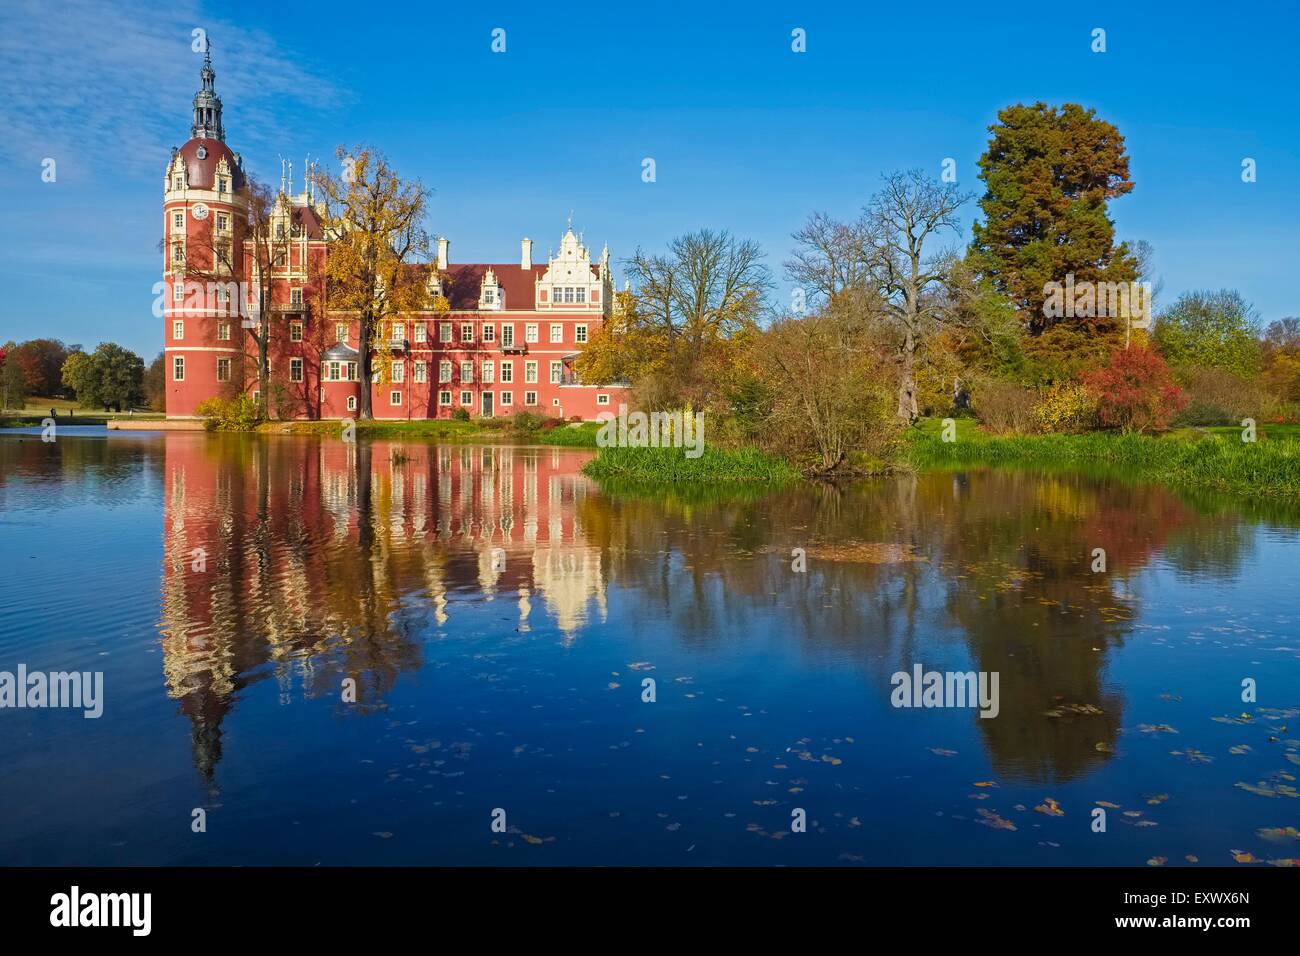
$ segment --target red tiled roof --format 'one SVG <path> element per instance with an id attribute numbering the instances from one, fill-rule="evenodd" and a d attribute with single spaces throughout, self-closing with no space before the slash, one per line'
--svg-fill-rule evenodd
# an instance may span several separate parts
<path id="1" fill-rule="evenodd" d="M 500 286 L 505 291 L 505 311 L 536 309 L 535 297 L 536 281 L 546 273 L 546 264 L 534 264 L 530 270 L 524 270 L 518 263 L 506 264 L 461 264 L 451 263 L 443 276 L 444 295 L 448 298 L 452 311 L 472 311 L 478 308 L 483 277 L 489 268 L 493 271 Z M 592 266 L 594 276 L 599 274 L 597 267 Z"/>

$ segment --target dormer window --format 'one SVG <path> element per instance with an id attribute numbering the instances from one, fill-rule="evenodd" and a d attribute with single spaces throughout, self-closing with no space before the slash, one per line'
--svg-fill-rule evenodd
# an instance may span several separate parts
<path id="1" fill-rule="evenodd" d="M 505 297 L 493 270 L 489 268 L 483 278 L 480 295 L 480 309 L 491 310 L 501 310 L 505 308 Z"/>

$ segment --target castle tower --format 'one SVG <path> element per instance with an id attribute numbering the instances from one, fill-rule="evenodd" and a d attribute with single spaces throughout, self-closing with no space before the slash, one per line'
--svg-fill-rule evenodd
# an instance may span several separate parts
<path id="1" fill-rule="evenodd" d="M 246 215 L 245 178 L 241 158 L 225 144 L 221 101 L 215 90 L 215 75 L 208 50 L 200 72 L 200 88 L 194 98 L 190 140 L 172 151 L 164 179 L 164 246 L 163 283 L 164 345 L 166 357 L 166 411 L 169 416 L 192 416 L 200 400 L 232 390 L 243 374 L 245 334 L 240 325 Z"/>

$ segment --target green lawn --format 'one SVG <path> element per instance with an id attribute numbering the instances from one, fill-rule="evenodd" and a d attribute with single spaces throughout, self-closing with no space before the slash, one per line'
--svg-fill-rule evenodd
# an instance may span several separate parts
<path id="1" fill-rule="evenodd" d="M 94 407 L 84 407 L 74 400 L 55 398 L 29 398 L 22 410 L 6 409 L 0 412 L 0 426 L 13 427 L 39 425 L 42 419 L 49 417 L 53 408 L 57 424 L 101 424 L 111 419 L 131 419 L 156 420 L 166 417 L 160 412 L 135 410 L 133 414 L 128 412 L 117 413 Z"/>

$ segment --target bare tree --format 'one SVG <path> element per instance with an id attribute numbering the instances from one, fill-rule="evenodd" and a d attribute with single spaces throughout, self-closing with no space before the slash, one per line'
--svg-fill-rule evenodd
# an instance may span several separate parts
<path id="1" fill-rule="evenodd" d="M 807 293 L 812 304 L 823 304 L 849 291 L 861 289 L 869 285 L 870 236 L 863 218 L 847 223 L 840 222 L 821 212 L 814 212 L 803 227 L 791 235 L 797 244 L 791 258 L 784 263 L 787 276 Z"/>
<path id="2" fill-rule="evenodd" d="M 946 287 L 957 258 L 949 251 L 933 250 L 935 236 L 958 227 L 957 209 L 971 197 L 957 192 L 956 184 L 940 184 L 919 169 L 884 175 L 883 186 L 854 223 L 840 223 L 818 212 L 794 236 L 798 246 L 785 267 L 789 278 L 806 286 L 839 311 L 857 316 L 858 324 L 869 328 L 882 321 L 892 329 L 897 345 L 899 379 L 897 416 L 910 423 L 918 417 L 916 367 L 925 342 L 947 321 L 951 300 Z"/>
<path id="3" fill-rule="evenodd" d="M 704 365 L 713 347 L 730 339 L 742 329 L 756 327 L 771 280 L 758 243 L 733 237 L 728 232 L 705 229 L 673 239 L 666 255 L 650 255 L 638 249 L 627 265 L 633 288 L 632 321 L 649 333 L 662 349 L 677 381 L 671 388 L 657 390 L 659 394 L 678 393 L 701 386 Z"/>
<path id="4" fill-rule="evenodd" d="M 885 175 L 883 189 L 875 195 L 866 210 L 866 222 L 871 244 L 871 281 L 878 290 L 899 336 L 899 362 L 898 417 L 914 423 L 918 416 L 916 372 L 917 354 L 927 337 L 944 321 L 946 299 L 944 289 L 955 258 L 951 252 L 927 250 L 925 244 L 942 231 L 958 229 L 957 209 L 971 196 L 959 194 L 955 184 L 940 184 L 918 169 Z"/>

